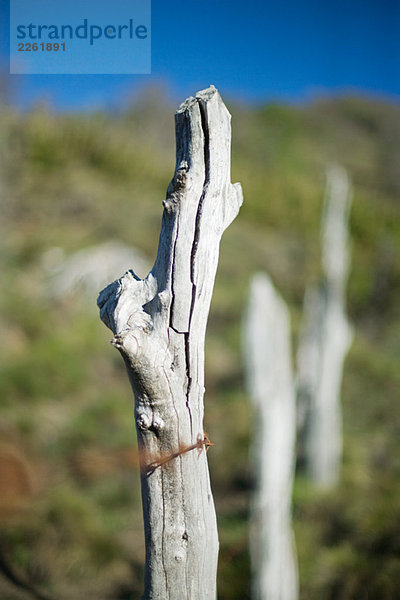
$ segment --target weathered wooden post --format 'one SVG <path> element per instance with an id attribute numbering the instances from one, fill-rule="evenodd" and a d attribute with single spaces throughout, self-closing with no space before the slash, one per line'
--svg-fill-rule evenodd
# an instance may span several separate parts
<path id="1" fill-rule="evenodd" d="M 350 259 L 348 235 L 348 221 L 352 195 L 350 182 L 344 168 L 332 167 L 327 174 L 327 184 L 321 230 L 324 277 L 319 286 L 306 289 L 304 308 L 304 323 L 298 351 L 298 394 L 301 411 L 304 416 L 304 430 L 306 462 L 307 468 L 311 478 L 319 487 L 328 488 L 336 484 L 339 479 L 342 451 L 342 425 L 340 392 L 344 359 L 352 341 L 352 329 L 347 320 L 345 308 L 345 295 Z"/>
<path id="2" fill-rule="evenodd" d="M 291 363 L 290 334 L 290 322 L 287 308 L 266 274 L 259 273 L 251 280 L 250 297 L 245 321 L 244 354 L 248 388 L 254 406 L 255 420 L 253 451 L 256 469 L 256 488 L 253 501 L 251 537 L 252 588 L 254 600 L 296 600 L 298 596 L 297 560 L 291 522 L 291 501 L 295 459 L 296 407 L 294 386 Z"/>
<path id="3" fill-rule="evenodd" d="M 230 183 L 230 116 L 216 89 L 212 86 L 186 100 L 179 108 L 175 116 L 177 152 L 175 175 L 167 190 L 157 257 L 151 272 L 142 281 L 131 271 L 101 291 L 98 301 L 101 318 L 114 334 L 112 342 L 124 359 L 135 397 L 135 418 L 142 469 L 141 478 L 146 554 L 144 599 L 171 600 L 215 600 L 218 545 L 217 528 L 206 455 L 207 440 L 203 428 L 204 364 L 204 340 L 222 233 L 235 217 L 242 202 L 241 185 Z"/>

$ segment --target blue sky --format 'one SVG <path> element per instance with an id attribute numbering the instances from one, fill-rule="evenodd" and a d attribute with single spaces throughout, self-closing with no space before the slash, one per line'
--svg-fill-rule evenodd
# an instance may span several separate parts
<path id="1" fill-rule="evenodd" d="M 119 104 L 125 97 L 144 85 L 161 82 L 167 85 L 173 97 L 180 100 L 213 82 L 224 96 L 242 101 L 257 102 L 273 99 L 301 101 L 313 96 L 352 90 L 400 99 L 400 0 L 284 0 L 278 1 L 196 0 L 152 0 L 152 75 L 7 75 L 14 102 L 24 108 L 44 97 L 59 109 L 71 109 L 111 107 Z M 0 55 L 8 72 L 8 0 L 0 0 Z"/>

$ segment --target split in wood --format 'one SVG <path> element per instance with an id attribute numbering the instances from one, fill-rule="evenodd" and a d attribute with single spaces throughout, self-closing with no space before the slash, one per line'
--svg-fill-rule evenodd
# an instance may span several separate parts
<path id="1" fill-rule="evenodd" d="M 204 446 L 207 452 L 210 447 L 214 445 L 210 440 L 205 431 L 203 439 L 199 433 L 196 443 L 189 445 L 181 444 L 178 451 L 161 455 L 157 459 L 150 462 L 147 462 L 145 453 L 141 455 L 141 468 L 142 472 L 149 474 L 153 473 L 155 469 L 192 450 L 197 449 L 200 454 Z"/>

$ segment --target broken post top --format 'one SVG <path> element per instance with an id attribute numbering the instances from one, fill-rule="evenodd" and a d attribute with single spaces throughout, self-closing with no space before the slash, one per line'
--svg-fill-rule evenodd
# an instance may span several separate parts
<path id="1" fill-rule="evenodd" d="M 201 305 L 200 310 L 207 317 L 218 259 L 219 242 L 223 232 L 235 217 L 242 203 L 242 191 L 239 183 L 230 184 L 230 155 L 231 139 L 230 116 L 216 88 L 211 86 L 182 102 L 175 115 L 176 143 L 176 166 L 174 176 L 167 191 L 157 257 L 153 268 L 140 287 L 135 275 L 125 276 L 118 281 L 120 291 L 127 286 L 136 288 L 132 296 L 145 296 L 146 311 L 158 320 L 161 315 L 161 310 L 156 316 L 152 300 L 157 296 L 168 309 L 171 327 L 180 333 L 187 333 L 195 311 L 196 303 Z M 110 285 L 100 295 L 98 301 L 102 318 L 114 333 L 120 332 L 125 316 L 125 311 L 120 325 L 114 321 L 119 312 L 106 300 L 112 292 Z M 139 300 L 132 297 L 132 301 L 137 305 Z"/>
<path id="2" fill-rule="evenodd" d="M 171 327 L 180 333 L 188 332 L 198 302 L 201 296 L 201 312 L 207 314 L 217 265 L 219 241 L 223 232 L 237 214 L 242 202 L 241 184 L 232 185 L 230 181 L 230 156 L 231 138 L 230 115 L 215 87 L 211 86 L 184 101 L 175 114 L 176 142 L 176 166 L 174 176 L 168 188 L 158 253 L 152 272 L 157 278 L 159 291 L 166 289 L 172 292 Z"/>
<path id="3" fill-rule="evenodd" d="M 185 101 L 182 102 L 176 112 L 176 114 L 183 113 L 186 109 L 192 105 L 197 103 L 200 99 L 206 101 L 213 97 L 214 95 L 219 94 L 217 90 L 214 85 L 210 85 L 209 87 L 196 93 L 196 95 L 188 97 Z"/>

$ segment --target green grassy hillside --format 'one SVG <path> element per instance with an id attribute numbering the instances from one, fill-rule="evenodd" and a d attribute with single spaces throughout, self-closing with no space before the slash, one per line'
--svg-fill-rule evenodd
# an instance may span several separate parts
<path id="1" fill-rule="evenodd" d="M 131 393 L 121 359 L 109 343 L 110 335 L 97 316 L 95 291 L 91 297 L 78 290 L 60 299 L 49 296 L 49 265 L 62 250 L 66 254 L 114 239 L 141 249 L 152 263 L 157 247 L 163 199 L 174 168 L 173 109 L 153 92 L 119 114 L 56 114 L 44 106 L 22 115 L 0 106 L 0 234 L 2 285 L 0 304 L 0 488 L 0 598 L 14 600 L 45 597 L 60 599 L 130 600 L 140 598 L 144 555 L 139 480 Z M 244 388 L 240 346 L 241 320 L 252 272 L 266 269 L 290 307 L 296 348 L 305 285 L 317 280 L 320 272 L 319 226 L 326 166 L 335 161 L 346 167 L 355 185 L 351 217 L 352 267 L 348 290 L 348 309 L 356 337 L 346 362 L 343 387 L 344 459 L 342 484 L 333 493 L 317 494 L 300 472 L 294 490 L 294 519 L 299 557 L 302 600 L 388 600 L 396 597 L 400 584 L 400 400 L 400 260 L 400 106 L 363 98 L 324 99 L 306 106 L 267 105 L 252 110 L 232 105 L 232 181 L 241 181 L 246 199 L 239 215 L 224 235 L 207 336 L 205 428 L 215 445 L 208 453 L 220 532 L 219 599 L 224 600 L 249 599 L 248 512 L 253 481 L 247 453 L 251 436 L 250 404 Z"/>

